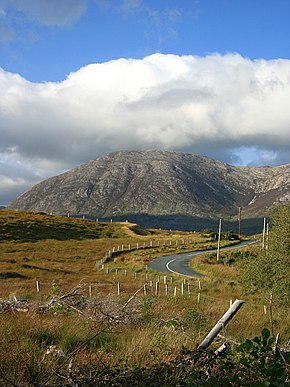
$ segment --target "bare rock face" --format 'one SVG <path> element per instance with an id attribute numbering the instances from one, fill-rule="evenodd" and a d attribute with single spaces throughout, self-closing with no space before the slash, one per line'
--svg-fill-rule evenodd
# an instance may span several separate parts
<path id="1" fill-rule="evenodd" d="M 56 214 L 79 214 L 98 217 L 104 217 L 128 214 L 143 214 L 158 215 L 181 214 L 200 217 L 214 218 L 219 217 L 230 217 L 237 214 L 237 208 L 241 207 L 245 216 L 251 217 L 264 215 L 276 202 L 288 201 L 290 197 L 290 164 L 278 167 L 236 167 L 205 157 L 177 152 L 157 151 L 123 151 L 110 154 L 84 164 L 68 172 L 48 179 L 38 184 L 15 200 L 9 207 L 14 209 L 49 212 Z"/>

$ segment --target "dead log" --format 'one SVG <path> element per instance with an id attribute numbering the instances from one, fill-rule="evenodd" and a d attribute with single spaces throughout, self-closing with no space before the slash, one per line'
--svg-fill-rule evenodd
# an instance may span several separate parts
<path id="1" fill-rule="evenodd" d="M 239 300 L 235 300 L 235 301 L 225 314 L 222 317 L 209 333 L 199 346 L 198 345 L 197 351 L 200 351 L 205 349 L 212 343 L 215 338 L 219 333 L 227 324 L 234 316 L 245 302 L 246 301 Z"/>

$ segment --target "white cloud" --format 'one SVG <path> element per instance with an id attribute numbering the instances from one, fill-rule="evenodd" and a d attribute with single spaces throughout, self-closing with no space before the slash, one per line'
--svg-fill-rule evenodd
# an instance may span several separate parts
<path id="1" fill-rule="evenodd" d="M 266 160 L 274 163 L 290 161 L 288 150 L 290 146 L 290 111 L 289 107 L 290 93 L 290 60 L 251 61 L 236 54 L 221 55 L 215 54 L 204 57 L 182 56 L 155 54 L 139 60 L 121 59 L 100 64 L 93 64 L 82 68 L 60 83 L 32 83 L 15 74 L 0 70 L 0 155 L 10 155 L 9 163 L 16 166 L 9 176 L 17 182 L 22 175 L 16 173 L 17 168 L 25 162 L 33 167 L 33 176 L 26 180 L 27 186 L 33 182 L 108 152 L 123 149 L 146 149 L 153 148 L 191 151 L 218 157 L 233 162 L 238 160 L 238 149 L 252 147 L 257 149 L 257 160 Z"/>

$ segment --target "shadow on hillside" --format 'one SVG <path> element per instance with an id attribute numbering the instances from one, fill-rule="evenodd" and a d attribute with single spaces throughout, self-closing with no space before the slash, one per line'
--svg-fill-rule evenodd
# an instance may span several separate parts
<path id="1" fill-rule="evenodd" d="M 215 231 L 218 230 L 219 223 L 219 219 L 202 218 L 184 215 L 160 215 L 136 214 L 124 214 L 126 215 L 116 216 L 109 218 L 102 218 L 101 221 L 110 221 L 111 218 L 114 221 L 125 221 L 127 220 L 132 223 L 136 223 L 142 227 L 147 228 L 152 228 L 170 230 L 197 231 L 201 231 L 206 228 L 210 228 Z M 263 226 L 263 218 L 241 219 L 241 234 L 246 235 L 251 235 L 261 233 Z M 238 234 L 239 229 L 238 220 L 223 220 L 222 225 L 223 231 L 231 230 Z"/>

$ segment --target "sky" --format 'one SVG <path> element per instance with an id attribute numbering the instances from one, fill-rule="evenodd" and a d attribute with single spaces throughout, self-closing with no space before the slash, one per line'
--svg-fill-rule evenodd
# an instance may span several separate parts
<path id="1" fill-rule="evenodd" d="M 278 165 L 290 163 L 290 0 L 0 0 L 0 205 L 6 205 L 38 182 L 108 153 L 123 150 L 140 150 L 155 149 L 180 151 L 204 155 L 235 165 Z"/>

